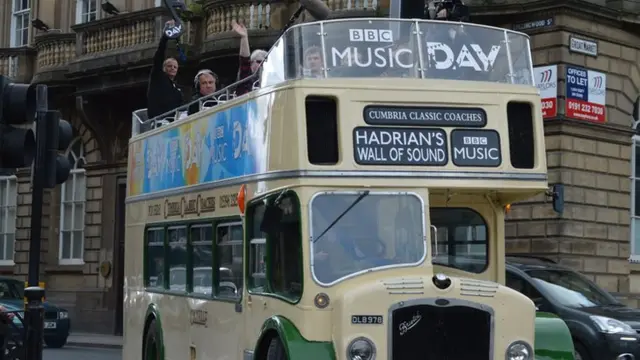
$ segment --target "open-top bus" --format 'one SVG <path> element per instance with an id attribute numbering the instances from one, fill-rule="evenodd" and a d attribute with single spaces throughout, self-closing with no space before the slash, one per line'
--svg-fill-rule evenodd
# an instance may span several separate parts
<path id="1" fill-rule="evenodd" d="M 534 84 L 528 36 L 508 30 L 470 24 L 415 20 L 365 19 L 360 18 L 298 24 L 288 29 L 272 48 L 258 75 L 201 100 L 201 112 L 180 120 L 181 109 L 156 119 L 146 119 L 143 109 L 135 112 L 129 157 L 126 235 L 124 360 L 243 359 L 420 359 L 529 360 L 536 359 L 573 360 L 573 343 L 563 320 L 537 312 L 533 303 L 523 295 L 504 286 L 504 212 L 508 205 L 548 190 L 540 98 Z M 233 92 L 250 82 L 254 90 L 235 97 Z"/>

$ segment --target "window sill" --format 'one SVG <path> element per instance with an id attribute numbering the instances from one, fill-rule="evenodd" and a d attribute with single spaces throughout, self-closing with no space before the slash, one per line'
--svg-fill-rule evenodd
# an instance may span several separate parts
<path id="1" fill-rule="evenodd" d="M 81 259 L 59 259 L 59 265 L 62 266 L 71 266 L 76 265 L 81 266 L 85 265 L 85 262 Z"/>
<path id="2" fill-rule="evenodd" d="M 11 260 L 10 264 L 9 262 L 4 263 L 0 263 L 0 275 L 13 275 L 15 274 L 15 270 L 13 262 Z"/>
<path id="3" fill-rule="evenodd" d="M 84 269 L 84 265 L 77 264 L 73 265 L 74 264 L 68 265 L 61 264 L 59 265 L 49 265 L 45 266 L 45 270 L 44 268 L 45 273 L 49 273 L 62 274 L 67 273 L 76 274 L 78 273 L 82 274 Z"/>
<path id="4" fill-rule="evenodd" d="M 640 273 L 640 255 L 636 255 L 632 254 L 629 258 L 629 265 L 630 273 L 634 273 L 636 274 Z"/>

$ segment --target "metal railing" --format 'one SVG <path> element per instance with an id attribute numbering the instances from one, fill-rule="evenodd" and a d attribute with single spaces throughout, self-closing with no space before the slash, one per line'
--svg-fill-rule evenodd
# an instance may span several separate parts
<path id="1" fill-rule="evenodd" d="M 198 104 L 198 112 L 205 110 L 234 99 L 245 94 L 240 95 L 236 95 L 236 90 L 239 86 L 251 83 L 251 89 L 247 93 L 258 88 L 258 73 L 236 82 L 212 94 L 205 96 L 181 106 L 175 109 L 150 119 L 148 117 L 146 108 L 137 110 L 132 113 L 132 137 L 160 127 L 165 126 L 175 121 L 183 120 L 188 117 L 188 110 L 193 104 Z"/>

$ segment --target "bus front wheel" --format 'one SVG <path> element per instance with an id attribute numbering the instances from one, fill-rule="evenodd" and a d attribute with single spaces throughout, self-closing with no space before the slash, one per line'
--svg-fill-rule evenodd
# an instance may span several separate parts
<path id="1" fill-rule="evenodd" d="M 279 337 L 276 336 L 271 339 L 268 349 L 267 353 L 266 360 L 285 360 L 287 359 L 284 347 L 280 341 Z"/>
<path id="2" fill-rule="evenodd" d="M 144 342 L 144 360 L 164 360 L 159 357 L 161 356 L 160 343 L 158 336 L 155 318 L 154 320 L 151 320 L 148 326 L 147 331 Z"/>

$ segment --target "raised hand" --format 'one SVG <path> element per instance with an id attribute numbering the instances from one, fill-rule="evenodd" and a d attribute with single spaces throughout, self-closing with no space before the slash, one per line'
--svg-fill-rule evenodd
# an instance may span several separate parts
<path id="1" fill-rule="evenodd" d="M 232 28 L 235 33 L 242 37 L 247 37 L 247 31 L 246 27 L 242 24 L 237 23 L 235 20 L 232 20 Z"/>

